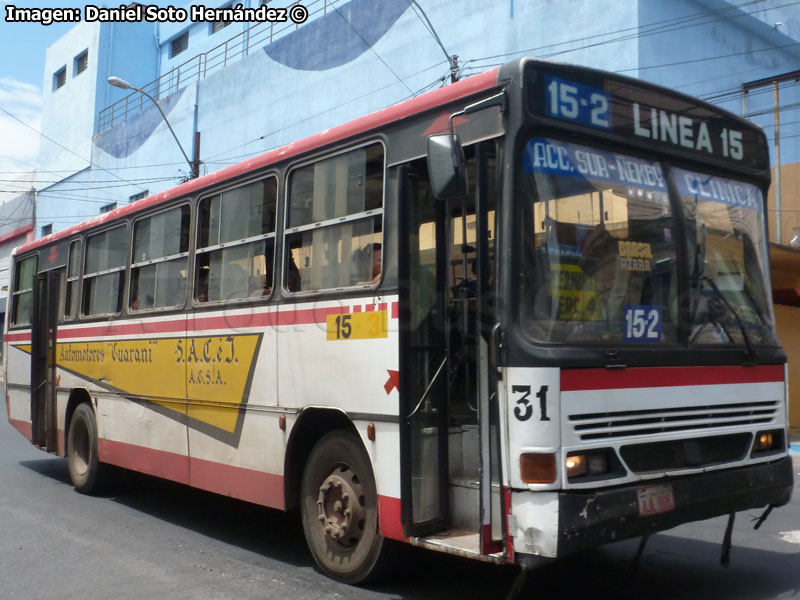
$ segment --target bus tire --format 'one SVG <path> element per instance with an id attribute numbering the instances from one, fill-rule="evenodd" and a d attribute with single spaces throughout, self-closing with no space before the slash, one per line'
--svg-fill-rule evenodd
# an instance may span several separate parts
<path id="1" fill-rule="evenodd" d="M 77 491 L 84 494 L 98 493 L 104 489 L 107 478 L 108 467 L 99 462 L 98 455 L 98 439 L 96 421 L 94 412 L 90 405 L 84 402 L 77 406 L 70 421 L 69 430 L 67 438 L 67 460 L 70 479 Z"/>
<path id="2" fill-rule="evenodd" d="M 378 531 L 377 492 L 370 461 L 359 439 L 351 434 L 340 430 L 325 434 L 312 449 L 304 469 L 301 487 L 301 517 L 306 540 L 316 563 L 323 572 L 334 579 L 351 584 L 365 583 L 375 578 L 384 540 Z"/>

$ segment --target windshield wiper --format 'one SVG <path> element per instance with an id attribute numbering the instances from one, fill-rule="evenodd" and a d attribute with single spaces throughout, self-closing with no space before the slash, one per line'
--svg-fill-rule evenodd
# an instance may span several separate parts
<path id="1" fill-rule="evenodd" d="M 747 349 L 747 358 L 754 362 L 757 357 L 757 353 L 742 321 L 736 311 L 728 301 L 715 282 L 712 278 L 704 275 L 699 280 L 707 282 L 716 295 L 723 303 L 734 317 L 740 329 Z"/>
<path id="2" fill-rule="evenodd" d="M 706 227 L 704 223 L 700 230 L 700 239 L 695 248 L 693 281 L 698 283 L 707 282 L 715 294 L 723 303 L 733 316 L 741 331 L 746 348 L 746 356 L 750 361 L 755 361 L 757 353 L 743 323 L 738 314 L 728 301 L 713 279 L 705 274 L 706 236 Z M 722 328 L 728 338 L 732 341 L 731 337 L 722 323 L 717 324 Z M 692 311 L 692 324 L 696 321 L 696 311 Z M 701 292 L 699 284 L 696 290 L 698 294 Z"/>

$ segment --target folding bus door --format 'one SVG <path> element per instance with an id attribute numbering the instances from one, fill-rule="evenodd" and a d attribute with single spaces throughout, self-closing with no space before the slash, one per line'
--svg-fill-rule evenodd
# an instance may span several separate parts
<path id="1" fill-rule="evenodd" d="M 34 280 L 32 301 L 31 391 L 32 442 L 44 448 L 49 452 L 57 452 L 58 446 L 56 404 L 56 341 L 60 285 L 64 272 L 64 268 L 37 274 Z"/>

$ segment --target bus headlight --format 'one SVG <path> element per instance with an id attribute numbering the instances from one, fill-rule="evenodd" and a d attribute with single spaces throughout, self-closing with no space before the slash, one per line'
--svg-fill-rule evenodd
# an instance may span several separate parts
<path id="1" fill-rule="evenodd" d="M 605 474 L 609 472 L 609 461 L 607 451 L 593 452 L 568 455 L 565 461 L 565 468 L 568 479 L 586 476 L 593 476 Z"/>
<path id="2" fill-rule="evenodd" d="M 779 430 L 762 431 L 757 433 L 754 441 L 752 453 L 753 456 L 764 453 L 777 452 L 785 450 L 784 431 L 779 429 Z"/>

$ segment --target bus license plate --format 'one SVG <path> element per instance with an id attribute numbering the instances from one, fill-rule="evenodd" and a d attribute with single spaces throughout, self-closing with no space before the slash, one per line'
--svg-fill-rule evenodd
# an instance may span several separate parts
<path id="1" fill-rule="evenodd" d="M 670 485 L 661 485 L 637 489 L 639 515 L 641 517 L 659 514 L 671 511 L 675 508 L 673 493 Z"/>

